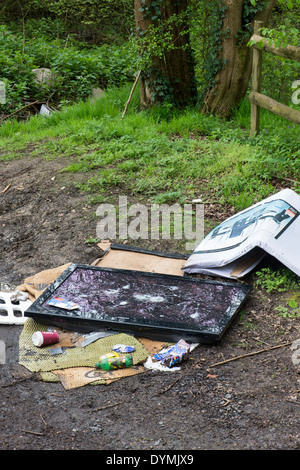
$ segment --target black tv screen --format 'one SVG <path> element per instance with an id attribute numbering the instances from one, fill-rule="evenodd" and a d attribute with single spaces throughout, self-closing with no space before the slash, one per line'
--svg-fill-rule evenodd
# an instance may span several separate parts
<path id="1" fill-rule="evenodd" d="M 25 312 L 25 316 L 31 317 L 42 323 L 78 331 L 95 331 L 101 329 L 111 329 L 115 331 L 125 332 L 158 340 L 176 341 L 180 339 L 207 343 L 219 340 L 233 319 L 251 289 L 249 285 L 232 282 L 222 282 L 195 278 L 187 276 L 179 276 L 74 264 L 72 264 Z M 61 298 L 74 303 L 74 310 L 49 305 L 54 298 Z"/>

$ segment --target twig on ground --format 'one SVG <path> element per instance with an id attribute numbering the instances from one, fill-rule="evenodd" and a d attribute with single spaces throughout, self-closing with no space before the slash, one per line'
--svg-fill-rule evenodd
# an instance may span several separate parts
<path id="1" fill-rule="evenodd" d="M 295 183 L 296 184 L 300 184 L 300 181 L 295 180 L 290 178 L 284 177 L 281 176 L 281 179 L 291 182 Z"/>
<path id="2" fill-rule="evenodd" d="M 95 409 L 94 411 L 98 411 L 102 410 L 116 406 L 118 406 L 123 403 L 125 402 L 123 401 L 119 402 L 116 403 L 112 404 L 111 404 L 101 407 Z"/>
<path id="3" fill-rule="evenodd" d="M 169 390 L 179 381 L 180 377 L 178 378 L 170 385 L 166 388 L 159 392 L 159 394 L 163 394 L 167 392 Z"/>
<path id="4" fill-rule="evenodd" d="M 35 435 L 43 436 L 45 435 L 44 433 L 36 432 L 28 430 L 24 430 L 23 429 L 19 430 L 22 432 L 29 433 Z"/>
<path id="5" fill-rule="evenodd" d="M 32 431 L 28 430 L 23 430 L 23 429 L 19 431 L 23 432 L 39 436 L 44 436 L 47 429 L 47 423 L 44 419 L 42 415 L 40 413 L 40 416 L 44 424 L 45 428 L 44 432 L 43 433 L 39 432 Z"/>
<path id="6" fill-rule="evenodd" d="M 30 103 L 7 115 L 3 116 L 0 120 L 1 121 L 3 121 L 16 114 L 25 109 L 38 103 L 41 103 L 37 100 L 35 101 Z"/>
<path id="7" fill-rule="evenodd" d="M 8 184 L 5 189 L 1 191 L 1 194 L 3 194 L 10 188 L 11 184 Z"/>
<path id="8" fill-rule="evenodd" d="M 284 347 L 293 343 L 293 342 L 294 341 L 285 343 L 275 346 L 267 348 L 253 352 L 238 356 L 225 360 L 221 362 L 210 365 L 208 368 L 209 369 L 213 367 L 214 367 L 225 364 L 229 362 L 237 360 L 243 358 L 255 355 L 282 347 Z"/>

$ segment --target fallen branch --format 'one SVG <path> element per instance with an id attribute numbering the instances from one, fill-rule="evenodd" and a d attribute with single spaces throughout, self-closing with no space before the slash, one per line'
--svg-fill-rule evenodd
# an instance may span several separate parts
<path id="1" fill-rule="evenodd" d="M 138 82 L 141 72 L 140 70 L 137 75 L 136 79 L 130 93 L 129 98 L 126 104 L 124 111 L 122 115 L 122 119 L 124 117 L 126 113 L 130 102 L 132 98 L 133 93 Z"/>
<path id="2" fill-rule="evenodd" d="M 32 106 L 40 102 L 37 100 L 35 101 L 30 103 L 22 107 L 17 110 L 16 110 L 8 115 L 6 115 L 0 119 L 0 121 L 3 121 L 14 115 L 27 108 L 28 107 Z"/>
<path id="3" fill-rule="evenodd" d="M 291 400 L 286 400 L 286 402 L 291 403 L 296 405 L 300 405 L 300 400 L 299 402 Z"/>
<path id="4" fill-rule="evenodd" d="M 290 178 L 284 177 L 281 176 L 281 179 L 291 182 L 295 183 L 296 184 L 300 184 L 300 181 L 295 180 Z"/>
<path id="5" fill-rule="evenodd" d="M 225 364 L 229 362 L 237 360 L 243 358 L 259 354 L 265 352 L 266 352 L 279 348 L 287 346 L 292 344 L 294 342 L 290 342 L 286 343 L 283 343 L 283 344 L 260 350 L 250 353 L 249 353 L 225 360 L 221 362 L 210 365 L 208 368 L 209 369 L 213 367 L 214 367 Z"/>

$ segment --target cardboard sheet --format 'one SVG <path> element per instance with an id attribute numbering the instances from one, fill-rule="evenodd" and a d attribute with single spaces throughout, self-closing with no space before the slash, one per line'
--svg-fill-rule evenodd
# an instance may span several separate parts
<path id="1" fill-rule="evenodd" d="M 95 384 L 102 383 L 109 384 L 116 380 L 121 378 L 135 375 L 141 373 L 145 372 L 146 369 L 142 366 L 134 366 L 127 369 L 122 369 L 111 371 L 103 371 L 98 369 L 85 367 L 81 367 L 69 369 L 65 369 L 53 371 L 54 374 L 58 376 L 64 388 L 68 390 L 73 388 L 77 388 L 83 386 L 87 384 Z"/>
<path id="2" fill-rule="evenodd" d="M 127 269 L 131 270 L 174 275 L 183 275 L 182 267 L 186 260 L 185 257 L 178 255 L 172 255 L 161 254 L 144 250 L 135 250 L 130 247 L 115 245 L 108 245 L 105 243 L 99 243 L 98 245 L 100 248 L 108 250 L 106 255 L 104 257 L 97 260 L 93 264 L 97 266 L 121 269 Z"/>

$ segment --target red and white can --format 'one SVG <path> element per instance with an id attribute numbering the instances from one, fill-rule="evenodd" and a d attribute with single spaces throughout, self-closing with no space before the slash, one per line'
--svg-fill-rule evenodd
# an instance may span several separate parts
<path id="1" fill-rule="evenodd" d="M 47 332 L 42 331 L 38 331 L 33 334 L 32 339 L 33 344 L 38 347 L 45 346 L 57 343 L 59 340 L 59 336 L 57 332 L 53 331 L 45 331 Z"/>

